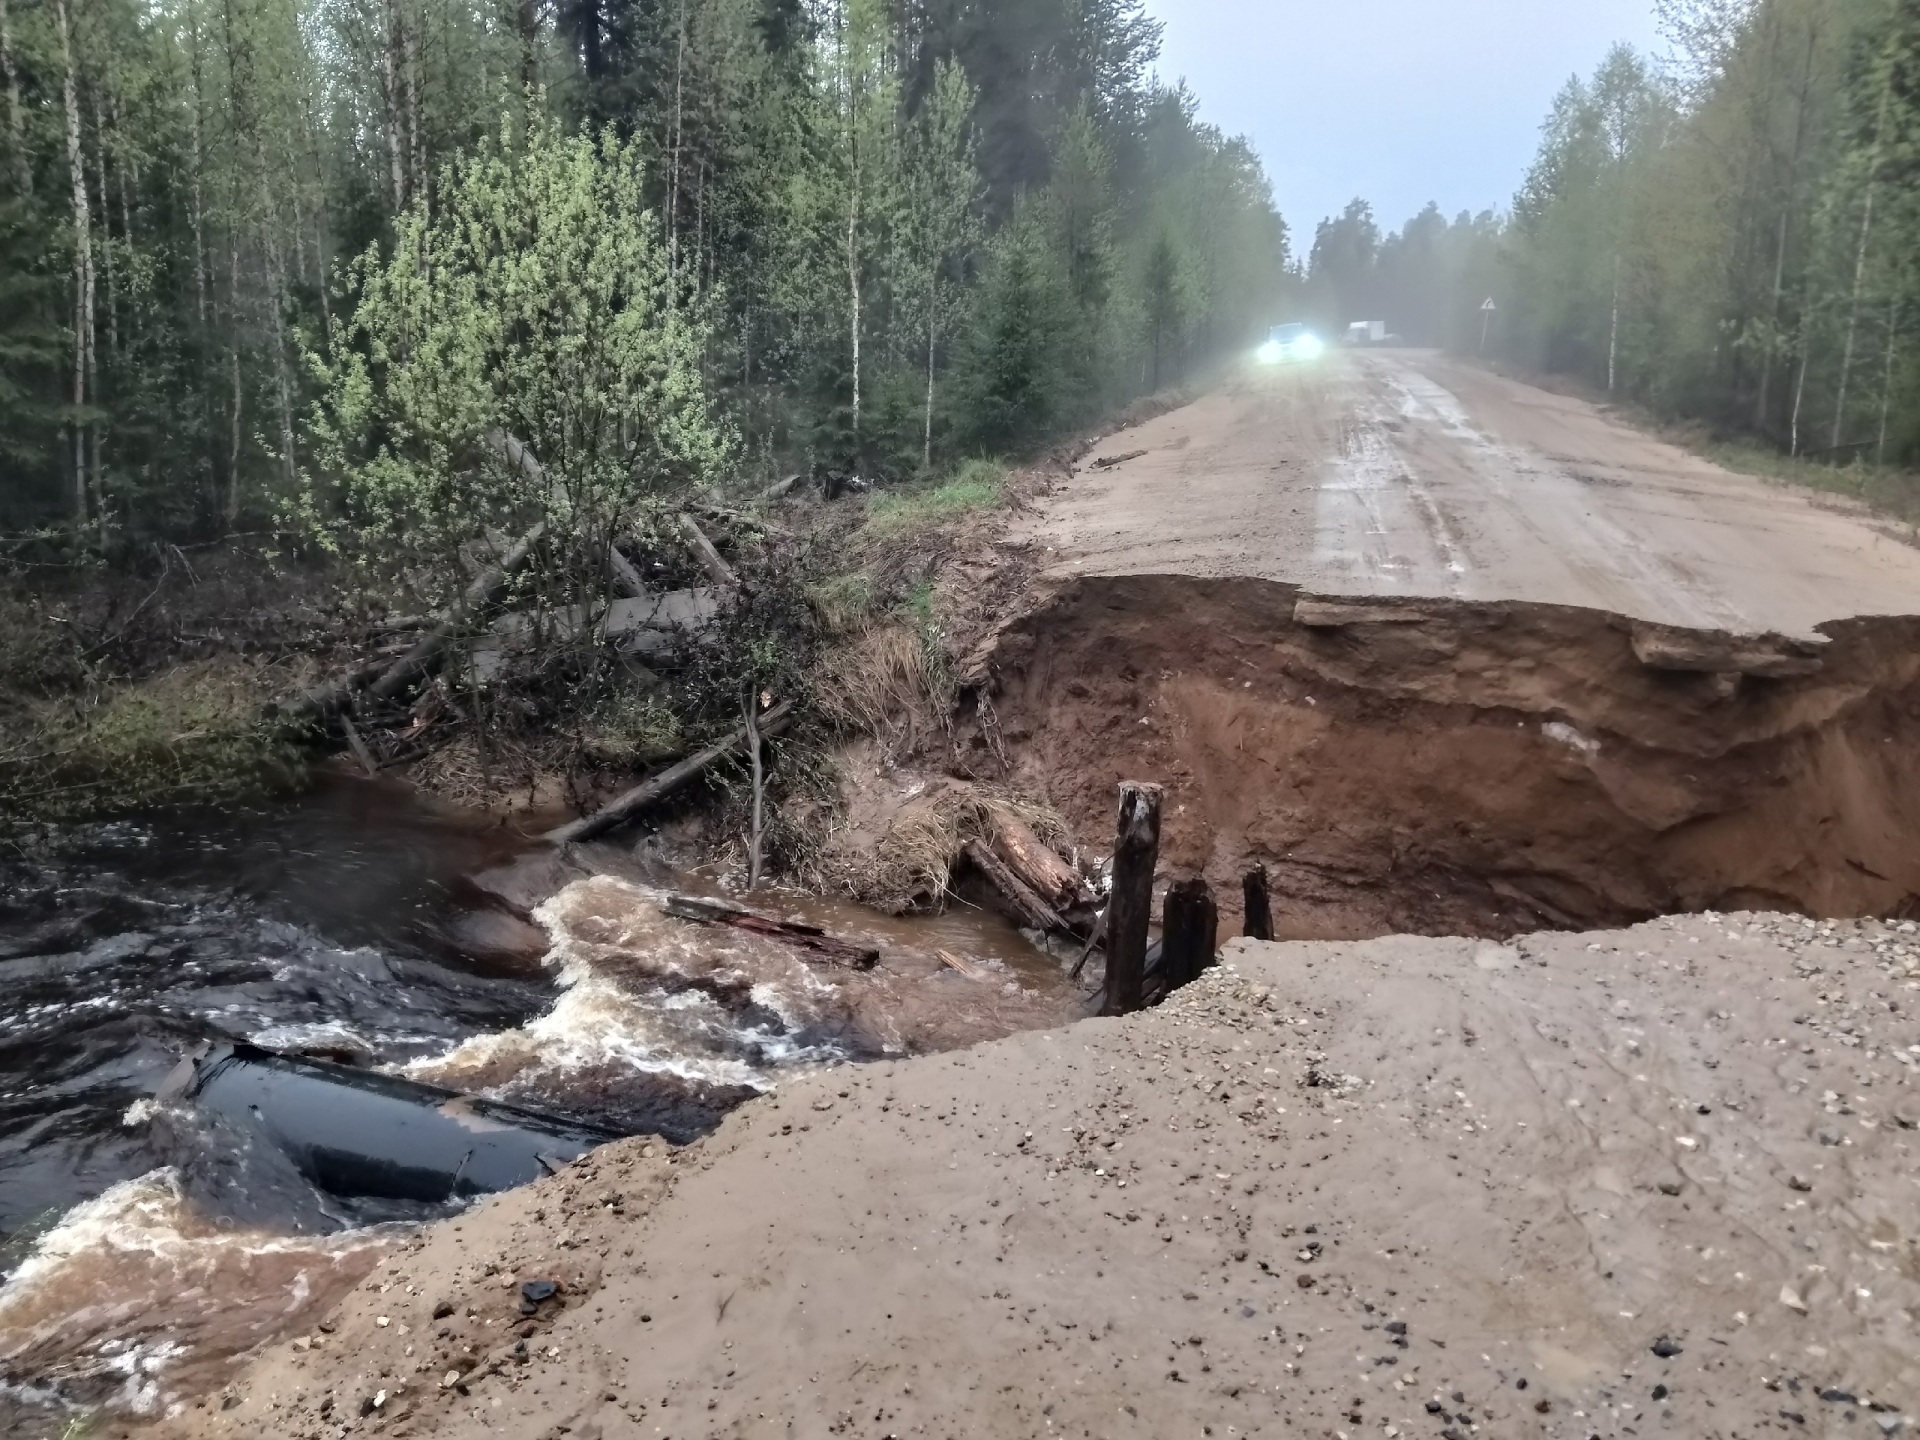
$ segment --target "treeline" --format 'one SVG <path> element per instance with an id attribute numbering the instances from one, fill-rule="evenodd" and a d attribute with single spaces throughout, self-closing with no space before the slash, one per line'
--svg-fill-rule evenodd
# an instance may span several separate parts
<path id="1" fill-rule="evenodd" d="M 1287 276 L 1287 235 L 1252 152 L 1197 120 L 1193 97 L 1153 79 L 1159 32 L 1135 0 L 138 0 L 0 0 L 7 161 L 0 177 L 0 522 L 12 533 L 59 526 L 96 542 L 264 528 L 408 481 L 454 494 L 490 431 L 540 405 L 560 452 L 637 465 L 636 424 L 687 413 L 684 390 L 700 391 L 699 429 L 653 447 L 698 478 L 769 479 L 793 467 L 900 478 L 965 454 L 1027 443 L 1160 385 L 1267 324 Z M 593 413 L 620 443 L 582 442 L 551 365 L 581 352 L 568 326 L 593 328 L 592 303 L 616 307 Z M 463 409 L 431 398 L 440 367 L 460 376 Z M 432 255 L 460 256 L 474 283 L 436 267 Z M 448 365 L 415 346 L 430 321 Z M 522 366 L 475 378 L 490 353 Z M 506 263 L 515 248 L 547 267 L 536 274 Z M 633 265 L 624 277 L 568 267 Z"/>
<path id="2" fill-rule="evenodd" d="M 1322 227 L 1309 263 L 1314 287 L 1337 319 L 1386 318 L 1410 340 L 1478 350 L 1486 298 L 1498 306 L 1486 328 L 1488 354 L 1527 368 L 1573 374 L 1620 398 L 1815 459 L 1909 464 L 1920 457 L 1920 8 L 1913 0 L 1665 0 L 1661 8 L 1673 55 L 1658 66 L 1621 46 L 1588 78 L 1569 82 L 1545 123 L 1541 149 L 1509 216 L 1463 217 L 1448 225 L 1432 210 L 1384 240 L 1363 205 Z"/>

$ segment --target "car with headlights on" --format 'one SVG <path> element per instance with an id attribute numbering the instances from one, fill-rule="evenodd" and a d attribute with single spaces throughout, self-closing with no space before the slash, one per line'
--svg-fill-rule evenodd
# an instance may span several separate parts
<path id="1" fill-rule="evenodd" d="M 1307 362 L 1318 358 L 1325 350 L 1324 342 L 1304 323 L 1288 323 L 1272 327 L 1267 340 L 1257 353 L 1261 363 L 1272 365 Z"/>

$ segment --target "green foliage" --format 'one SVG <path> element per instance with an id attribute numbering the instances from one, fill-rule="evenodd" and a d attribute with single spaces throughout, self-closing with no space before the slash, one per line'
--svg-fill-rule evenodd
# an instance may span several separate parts
<path id="1" fill-rule="evenodd" d="M 312 421 L 319 470 L 306 510 L 327 542 L 440 560 L 447 590 L 461 581 L 454 557 L 463 543 L 490 526 L 517 534 L 539 520 L 578 583 L 599 572 L 607 543 L 641 524 L 642 514 L 723 477 L 732 439 L 715 415 L 700 366 L 709 328 L 671 269 L 644 200 L 645 166 L 637 147 L 611 135 L 565 137 L 551 121 L 539 121 L 519 144 L 509 135 L 448 168 L 434 209 L 418 202 L 402 217 L 391 259 L 370 250 L 351 270 L 357 301 L 326 356 L 312 359 L 325 396 Z M 503 433 L 528 445 L 541 468 L 512 463 L 489 438 Z"/>
<path id="2" fill-rule="evenodd" d="M 952 479 L 940 485 L 908 487 L 879 493 L 870 501 L 864 537 L 873 541 L 885 542 L 913 535 L 950 522 L 970 512 L 994 508 L 1001 502 L 1004 469 L 993 461 L 966 461 Z"/>
<path id="3" fill-rule="evenodd" d="M 7 529 L 70 516 L 107 548 L 297 520 L 344 547 L 446 558 L 458 544 L 538 510 L 590 531 L 628 501 L 753 470 L 764 484 L 796 465 L 924 477 L 983 443 L 1025 443 L 1183 374 L 1267 324 L 1285 284 L 1286 234 L 1250 151 L 1198 122 L 1193 97 L 1150 78 L 1160 32 L 1139 0 L 1035 0 L 1020 5 L 899 7 L 882 0 L 696 0 L 647 7 L 574 0 L 552 7 L 415 0 L 69 0 L 13 4 L 5 12 L 23 119 L 0 210 L 0 436 L 18 482 L 0 494 Z M 527 495 L 480 444 L 489 423 L 518 433 L 555 475 L 555 497 Z M 623 329 L 655 335 L 654 380 L 629 393 L 641 363 Z M 84 181 L 76 204 L 66 140 L 70 95 Z M 642 475 L 625 489 L 616 474 L 626 450 Z M 1030 294 L 1042 307 L 1023 322 L 1013 307 Z"/>

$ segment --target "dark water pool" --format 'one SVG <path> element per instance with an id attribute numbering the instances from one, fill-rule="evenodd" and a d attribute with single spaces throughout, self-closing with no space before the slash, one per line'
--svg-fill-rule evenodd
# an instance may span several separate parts
<path id="1" fill-rule="evenodd" d="M 511 833 L 437 815 L 384 787 L 338 782 L 293 800 L 227 813 L 198 812 L 15 838 L 0 847 L 0 1226 L 15 1250 L 53 1215 L 160 1165 L 194 1161 L 190 1139 L 124 1120 L 188 1050 L 203 1039 L 244 1038 L 275 1046 L 330 1050 L 380 1064 L 437 1052 L 470 1035 L 516 1026 L 550 1002 L 554 987 L 538 966 L 460 942 L 466 910 L 456 882 L 521 847 Z M 303 1194 L 235 1190 L 230 1170 L 215 1164 L 198 1199 L 237 1219 L 295 1218 L 316 1202 Z"/>

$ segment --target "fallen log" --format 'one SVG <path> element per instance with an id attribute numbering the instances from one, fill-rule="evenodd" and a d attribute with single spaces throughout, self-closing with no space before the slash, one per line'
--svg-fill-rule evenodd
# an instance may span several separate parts
<path id="1" fill-rule="evenodd" d="M 817 954 L 828 960 L 859 970 L 870 970 L 878 964 L 880 950 L 832 936 L 818 926 L 786 921 L 727 902 L 676 894 L 667 896 L 660 906 L 663 912 L 676 918 L 696 923 L 722 925 L 763 936 Z"/>
<path id="2" fill-rule="evenodd" d="M 343 710 L 362 689 L 369 689 L 376 700 L 390 700 L 437 665 L 450 639 L 472 614 L 497 602 L 510 581 L 545 535 L 545 521 L 536 524 L 490 568 L 475 578 L 455 604 L 438 613 L 423 635 L 397 659 L 387 664 L 363 665 L 342 678 L 313 687 L 276 708 L 287 717 L 325 724 Z M 523 442 L 499 429 L 486 436 L 488 446 L 538 485 L 547 483 L 544 469 Z"/>
<path id="3" fill-rule="evenodd" d="M 378 778 L 380 767 L 354 724 L 350 715 L 342 710 L 340 717 L 342 727 L 352 753 L 370 778 Z"/>
<path id="4" fill-rule="evenodd" d="M 598 811 L 550 831 L 543 838 L 550 843 L 563 844 L 591 839 L 626 823 L 642 811 L 679 790 L 746 745 L 748 738 L 744 727 L 694 755 L 683 760 L 632 789 Z M 773 738 L 785 729 L 792 719 L 793 703 L 785 701 L 758 719 L 761 739 Z"/>
<path id="5" fill-rule="evenodd" d="M 1109 469 L 1145 456 L 1149 453 L 1146 449 L 1142 449 L 1111 456 L 1096 458 L 1091 463 L 1093 468 L 1100 469 Z"/>
<path id="6" fill-rule="evenodd" d="M 738 577 L 690 514 L 681 513 L 681 524 L 696 555 L 716 585 L 729 589 L 738 587 Z"/>
<path id="7" fill-rule="evenodd" d="M 1084 886 L 1079 873 L 1049 847 L 1024 823 L 1009 817 L 998 820 L 994 832 L 994 851 L 1031 891 L 1056 910 L 1068 909 L 1083 898 Z"/>
<path id="8" fill-rule="evenodd" d="M 645 598 L 649 593 L 643 579 L 636 568 L 621 552 L 617 546 L 609 544 L 608 549 L 608 566 L 616 590 L 625 598 L 634 599 Z"/>
<path id="9" fill-rule="evenodd" d="M 513 575 L 524 565 L 530 553 L 546 535 L 545 521 L 537 523 L 503 556 L 497 565 L 478 576 L 460 598 L 427 633 L 368 688 L 375 700 L 390 700 L 436 667 L 448 643 L 471 615 L 499 601 Z"/>
<path id="10" fill-rule="evenodd" d="M 1026 928 L 1049 933 L 1067 928 L 1060 915 L 1026 885 L 988 848 L 977 841 L 968 841 L 964 851 L 965 856 L 1011 907 L 1016 921 Z"/>

